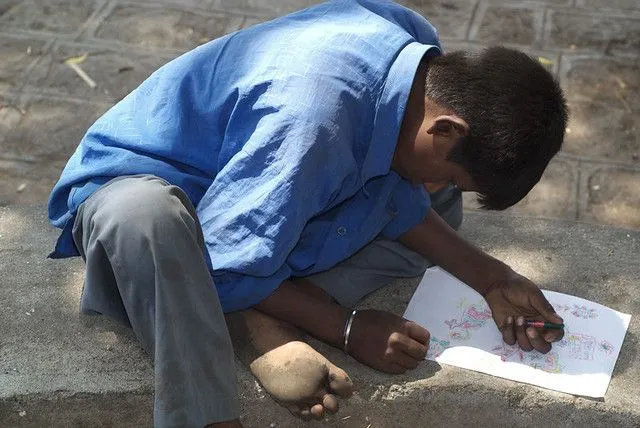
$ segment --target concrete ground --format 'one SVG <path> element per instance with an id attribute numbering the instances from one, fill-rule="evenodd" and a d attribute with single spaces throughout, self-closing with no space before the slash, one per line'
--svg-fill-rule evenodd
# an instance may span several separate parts
<path id="1" fill-rule="evenodd" d="M 48 1 L 0 0 L 0 206 L 43 202 L 71 152 L 91 122 L 166 61 L 212 38 L 318 2 L 314 0 L 54 0 Z M 531 195 L 508 212 L 543 217 L 569 219 L 640 229 L 640 141 L 638 137 L 640 118 L 640 0 L 400 0 L 429 18 L 440 31 L 445 49 L 475 49 L 494 44 L 507 44 L 536 56 L 562 81 L 572 112 L 565 146 Z M 81 67 L 98 84 L 93 90 L 63 62 L 67 57 L 88 54 Z M 468 194 L 467 207 L 473 210 L 474 196 Z"/>
<path id="2" fill-rule="evenodd" d="M 46 227 L 44 203 L 65 162 L 90 123 L 164 62 L 212 38 L 312 4 L 314 0 L 49 0 L 0 0 L 0 208 L 0 262 L 0 414 L 0 426 L 144 426 L 150 424 L 151 388 L 150 363 L 127 332 L 101 320 L 78 318 L 77 307 L 82 281 L 82 265 L 78 260 L 54 261 L 44 259 L 57 235 Z M 402 0 L 432 21 L 439 29 L 445 49 L 475 49 L 498 43 L 522 49 L 539 58 L 560 80 L 572 111 L 565 146 L 534 191 L 521 203 L 501 215 L 476 213 L 472 194 L 465 200 L 468 217 L 462 230 L 467 237 L 548 288 L 585 297 L 637 316 L 639 312 L 640 192 L 640 90 L 640 0 Z M 428 362 L 415 372 L 395 378 L 371 371 L 335 350 L 323 348 L 336 363 L 346 368 L 357 382 L 357 393 L 328 424 L 332 426 L 377 427 L 441 425 L 538 426 L 640 426 L 638 343 L 639 325 L 634 317 L 605 401 L 577 398 Z M 289 414 L 267 399 L 245 370 L 240 370 L 244 421 L 248 427 L 300 425 Z M 408 280 L 373 297 L 370 301 L 401 314 L 415 283 Z M 63 62 L 67 58 L 86 54 L 80 66 L 97 84 L 93 90 Z"/>
<path id="3" fill-rule="evenodd" d="M 568 221 L 535 219 L 510 216 L 469 213 L 462 228 L 462 234 L 490 253 L 501 258 L 545 288 L 581 296 L 634 315 L 604 401 L 580 398 L 427 361 L 416 370 L 401 376 L 384 375 L 368 368 L 333 348 L 320 346 L 321 351 L 350 374 L 356 385 L 356 393 L 350 400 L 344 401 L 340 412 L 321 423 L 310 423 L 306 426 L 362 427 L 489 426 L 640 427 L 640 357 L 638 353 L 638 339 L 640 335 L 640 267 L 636 261 L 640 250 L 640 232 Z M 53 261 L 44 259 L 46 249 L 57 233 L 46 225 L 46 217 L 39 207 L 0 209 L 0 261 L 3 265 L 3 283 L 0 294 L 0 426 L 39 427 L 138 427 L 151 425 L 152 393 L 152 373 L 150 361 L 128 331 L 99 318 L 78 316 L 78 303 L 82 285 L 83 267 L 80 260 Z M 245 369 L 239 367 L 242 419 L 247 427 L 295 427 L 303 425 L 265 395 Z M 376 294 L 363 304 L 402 313 L 418 280 L 399 281 Z"/>

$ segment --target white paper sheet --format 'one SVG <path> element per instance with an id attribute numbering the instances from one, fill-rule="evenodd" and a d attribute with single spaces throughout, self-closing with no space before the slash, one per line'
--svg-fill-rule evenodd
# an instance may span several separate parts
<path id="1" fill-rule="evenodd" d="M 536 351 L 524 352 L 517 347 L 505 344 L 485 301 L 478 293 L 440 268 L 436 267 L 427 270 L 407 308 L 404 316 L 429 330 L 431 337 L 427 359 L 571 394 L 593 397 L 604 397 L 630 321 L 631 316 L 580 298 L 551 291 L 542 291 L 565 322 L 565 335 L 546 355 Z"/>

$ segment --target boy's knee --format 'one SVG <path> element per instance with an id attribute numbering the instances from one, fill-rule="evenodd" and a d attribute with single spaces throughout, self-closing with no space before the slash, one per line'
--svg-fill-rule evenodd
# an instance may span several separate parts
<path id="1" fill-rule="evenodd" d="M 98 222 L 104 228 L 117 230 L 129 234 L 158 232 L 170 234 L 176 228 L 196 230 L 196 220 L 194 210 L 187 196 L 180 188 L 171 185 L 156 177 L 148 176 L 138 176 L 134 177 L 124 177 L 109 184 L 97 194 L 95 199 L 89 199 L 89 210 L 93 211 L 92 222 Z"/>

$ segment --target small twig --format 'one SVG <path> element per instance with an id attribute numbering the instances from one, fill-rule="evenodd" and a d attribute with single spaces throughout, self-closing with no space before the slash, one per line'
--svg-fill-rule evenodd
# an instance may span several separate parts
<path id="1" fill-rule="evenodd" d="M 619 76 L 615 75 L 613 76 L 616 81 L 621 89 L 623 89 L 623 90 L 627 88 L 627 85 Z"/>
<path id="2" fill-rule="evenodd" d="M 632 113 L 632 110 L 630 106 L 626 100 L 624 98 L 618 89 L 616 88 L 615 92 L 617 97 L 619 100 L 624 106 L 626 110 L 630 113 Z"/>
<path id="3" fill-rule="evenodd" d="M 88 76 L 80 66 L 72 62 L 66 62 L 66 65 L 76 72 L 77 75 L 85 81 L 90 88 L 94 89 L 97 85 L 95 81 Z"/>
<path id="4" fill-rule="evenodd" d="M 23 116 L 27 113 L 24 109 L 15 105 L 11 104 L 0 104 L 0 111 L 1 111 L 6 108 L 10 108 L 15 110 L 17 111 Z"/>

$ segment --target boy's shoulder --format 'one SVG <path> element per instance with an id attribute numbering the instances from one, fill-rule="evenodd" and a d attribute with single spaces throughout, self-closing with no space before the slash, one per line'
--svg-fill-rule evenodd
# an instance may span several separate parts
<path id="1" fill-rule="evenodd" d="M 416 41 L 426 44 L 439 44 L 436 28 L 423 16 L 411 9 L 403 5 L 391 0 L 360 0 L 356 2 L 346 0 L 347 3 L 357 4 L 361 7 L 395 25 L 400 27 L 413 36 Z"/>
<path id="2" fill-rule="evenodd" d="M 438 45 L 437 32 L 435 28 L 427 19 L 416 12 L 402 5 L 390 0 L 335 0 L 319 4 L 292 14 L 283 16 L 249 30 L 249 32 L 266 33 L 292 32 L 299 36 L 321 29 L 325 37 L 316 38 L 318 43 L 324 40 L 330 40 L 332 34 L 339 33 L 351 33 L 365 37 L 368 35 L 374 38 L 387 38 L 397 36 L 401 33 L 406 33 L 416 41 L 425 44 Z"/>

